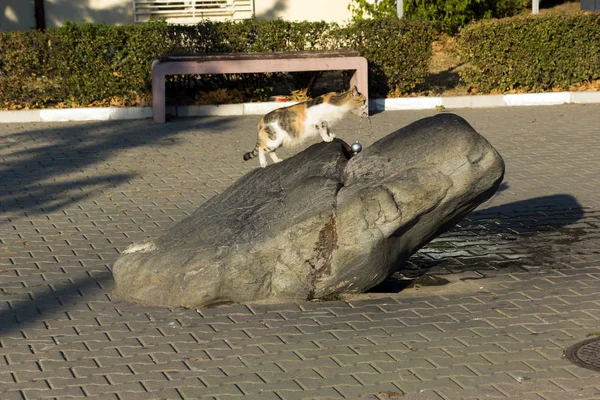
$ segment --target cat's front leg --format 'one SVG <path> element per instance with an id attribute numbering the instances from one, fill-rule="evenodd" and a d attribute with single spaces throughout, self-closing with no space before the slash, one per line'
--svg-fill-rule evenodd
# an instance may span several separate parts
<path id="1" fill-rule="evenodd" d="M 274 163 L 278 163 L 283 161 L 282 159 L 278 157 L 274 151 L 270 153 L 269 154 Z"/>
<path id="2" fill-rule="evenodd" d="M 334 133 L 332 132 L 331 131 L 329 127 L 328 122 L 324 121 L 322 123 L 322 127 L 325 129 L 328 136 L 329 138 L 330 136 L 330 141 L 331 141 L 336 137 Z"/>
<path id="3" fill-rule="evenodd" d="M 327 122 L 323 121 L 321 124 L 316 126 L 316 128 L 318 131 L 320 135 L 325 142 L 332 142 L 335 137 L 335 135 L 329 131 L 329 127 Z"/>

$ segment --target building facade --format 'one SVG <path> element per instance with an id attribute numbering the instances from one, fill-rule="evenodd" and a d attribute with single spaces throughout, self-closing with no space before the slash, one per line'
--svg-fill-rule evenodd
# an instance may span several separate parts
<path id="1" fill-rule="evenodd" d="M 66 22 L 76 20 L 120 25 L 147 21 L 151 19 L 163 18 L 172 23 L 190 24 L 204 19 L 219 20 L 239 20 L 254 17 L 261 19 L 273 19 L 280 18 L 293 21 L 323 21 L 343 23 L 351 17 L 347 8 L 350 0 L 0 0 L 0 31 L 26 30 L 36 27 L 35 9 L 43 2 L 43 14 L 46 28 L 58 27 Z"/>

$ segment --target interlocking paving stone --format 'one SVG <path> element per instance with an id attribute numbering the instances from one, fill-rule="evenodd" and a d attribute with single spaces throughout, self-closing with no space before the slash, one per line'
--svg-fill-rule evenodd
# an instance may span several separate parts
<path id="1" fill-rule="evenodd" d="M 596 121 L 600 105 L 563 106 L 465 110 L 459 112 L 500 151 L 506 162 L 506 177 L 500 192 L 449 231 L 418 252 L 400 273 L 409 278 L 427 273 L 451 279 L 451 284 L 437 288 L 419 287 L 328 302 L 236 305 L 190 310 L 147 307 L 121 302 L 112 293 L 111 265 L 129 244 L 159 235 L 257 165 L 243 162 L 241 155 L 254 145 L 257 117 L 179 119 L 158 127 L 149 121 L 0 124 L 0 341 L 0 399 L 76 398 L 115 399 L 301 399 L 338 398 L 385 399 L 396 393 L 406 399 L 445 399 L 516 398 L 521 400 L 600 399 L 597 372 L 581 369 L 561 358 L 565 348 L 600 331 L 600 256 L 597 245 L 600 235 L 600 143 Z M 363 145 L 434 111 L 384 112 L 373 116 L 374 137 L 363 129 L 360 138 Z M 356 139 L 357 119 L 349 116 L 335 131 L 348 142 Z M 283 150 L 283 158 L 298 150 Z"/>

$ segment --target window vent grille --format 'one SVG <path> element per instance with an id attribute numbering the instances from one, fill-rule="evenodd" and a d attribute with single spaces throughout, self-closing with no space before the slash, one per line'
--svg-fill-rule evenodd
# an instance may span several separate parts
<path id="1" fill-rule="evenodd" d="M 143 22 L 152 19 L 165 18 L 168 22 L 177 23 L 193 23 L 203 19 L 228 20 L 234 20 L 247 19 L 252 17 L 254 5 L 254 0 L 134 0 L 134 13 L 136 22 Z"/>

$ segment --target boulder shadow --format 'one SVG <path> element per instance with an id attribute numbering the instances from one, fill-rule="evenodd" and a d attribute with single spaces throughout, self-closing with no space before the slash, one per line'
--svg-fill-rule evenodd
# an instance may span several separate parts
<path id="1" fill-rule="evenodd" d="M 543 273 L 562 266 L 560 261 L 569 257 L 575 243 L 585 240 L 589 232 L 585 228 L 578 226 L 570 226 L 584 218 L 586 209 L 580 205 L 576 198 L 568 194 L 548 195 L 474 211 L 463 219 L 452 229 L 436 238 L 417 252 L 395 274 L 379 285 L 369 291 L 376 293 L 397 293 L 404 289 L 415 285 L 426 286 L 436 286 L 447 283 L 443 275 L 471 272 L 472 279 L 484 278 L 514 272 L 538 272 Z M 498 191 L 508 189 L 508 184 L 503 184 Z"/>

